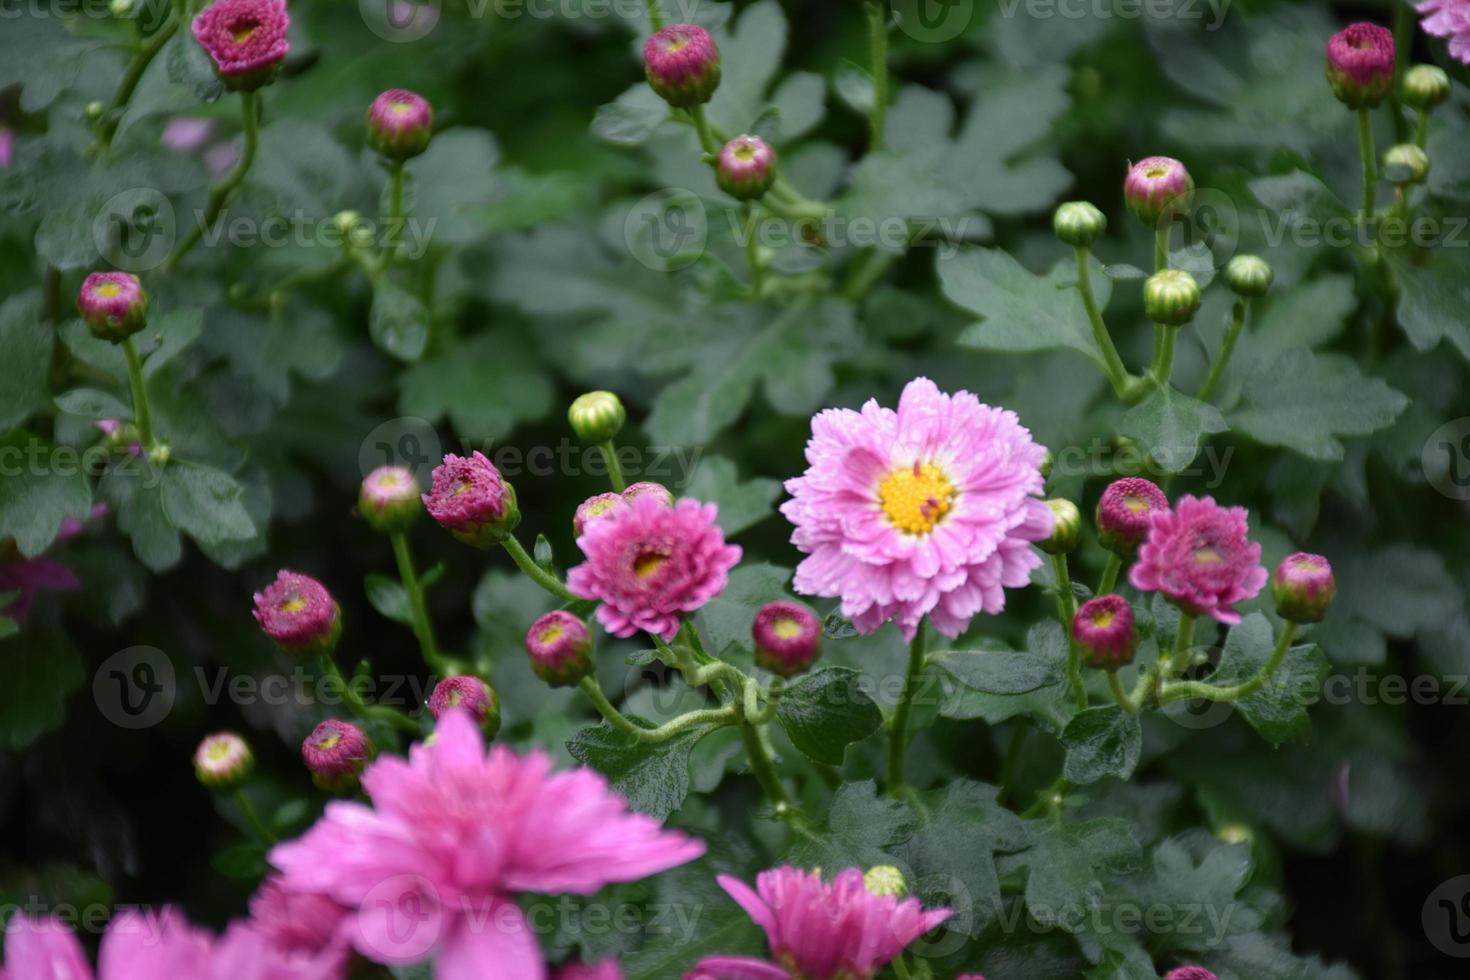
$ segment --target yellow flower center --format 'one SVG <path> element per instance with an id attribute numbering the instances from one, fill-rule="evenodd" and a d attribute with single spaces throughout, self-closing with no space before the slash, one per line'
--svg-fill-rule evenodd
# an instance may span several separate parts
<path id="1" fill-rule="evenodd" d="M 1099 628 L 1105 628 L 1109 626 L 1115 618 L 1115 614 L 1109 610 L 1100 610 L 1091 615 L 1091 621 L 1093 625 Z"/>
<path id="2" fill-rule="evenodd" d="M 278 607 L 281 612 L 288 613 L 296 613 L 302 611 L 307 607 L 308 603 L 305 597 L 298 595 L 294 595 L 282 601 Z"/>
<path id="3" fill-rule="evenodd" d="M 233 755 L 233 746 L 226 742 L 216 742 L 207 749 L 207 755 L 210 761 L 215 762 L 220 762 L 224 761 Z"/>
<path id="4" fill-rule="evenodd" d="M 1197 562 L 1204 563 L 1216 563 L 1222 560 L 1220 553 L 1214 548 L 1210 546 L 1205 546 L 1197 549 L 1194 553 L 1194 557 Z"/>
<path id="5" fill-rule="evenodd" d="M 932 463 L 920 463 L 916 461 L 912 467 L 893 471 L 879 484 L 878 493 L 881 507 L 895 528 L 907 533 L 924 534 L 932 532 L 936 525 L 951 508 L 957 491 L 941 468 Z"/>
<path id="6" fill-rule="evenodd" d="M 317 743 L 317 747 L 322 750 L 329 750 L 335 747 L 341 740 L 342 736 L 338 733 L 333 733 L 320 738 Z"/>
<path id="7" fill-rule="evenodd" d="M 1140 496 L 1132 495 L 1126 495 L 1123 500 L 1124 506 L 1133 513 L 1141 513 L 1148 510 L 1150 506 L 1149 501 Z"/>
<path id="8" fill-rule="evenodd" d="M 772 630 L 777 637 L 783 639 L 794 639 L 801 635 L 803 629 L 802 624 L 794 619 L 786 617 L 781 617 L 772 622 Z"/>
<path id="9" fill-rule="evenodd" d="M 98 296 L 105 298 L 113 298 L 121 294 L 122 290 L 121 286 L 114 282 L 105 282 L 97 287 L 95 291 Z"/>
<path id="10" fill-rule="evenodd" d="M 259 27 L 259 23 L 248 21 L 244 21 L 232 28 L 231 33 L 233 40 L 238 44 L 242 44 L 252 37 Z"/>
<path id="11" fill-rule="evenodd" d="M 551 625 L 543 629 L 540 634 L 539 639 L 541 643 L 549 644 L 560 638 L 564 633 L 563 627 L 556 625 Z"/>
<path id="12" fill-rule="evenodd" d="M 638 577 L 646 579 L 655 574 L 668 559 L 668 556 L 658 553 L 646 553 L 638 556 L 634 561 L 633 568 Z"/>

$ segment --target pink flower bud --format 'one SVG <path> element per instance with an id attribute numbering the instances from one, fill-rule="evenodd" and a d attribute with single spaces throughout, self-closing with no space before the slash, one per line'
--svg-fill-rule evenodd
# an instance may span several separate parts
<path id="1" fill-rule="evenodd" d="M 518 524 L 520 517 L 513 488 L 504 481 L 496 467 L 477 450 L 470 458 L 447 454 L 442 464 L 434 470 L 431 491 L 422 498 L 432 518 L 462 542 L 479 548 L 488 548 L 500 543 Z"/>
<path id="2" fill-rule="evenodd" d="M 674 496 L 664 485 L 654 482 L 644 481 L 629 485 L 622 493 L 623 500 L 630 505 L 642 496 L 650 496 L 657 499 L 667 507 L 672 507 L 674 503 Z"/>
<path id="3" fill-rule="evenodd" d="M 372 471 L 363 481 L 359 496 L 358 513 L 375 530 L 384 534 L 400 533 L 412 525 L 422 512 L 423 504 L 418 484 L 412 472 L 406 468 L 394 466 L 383 466 Z"/>
<path id="4" fill-rule="evenodd" d="M 768 191 L 776 177 L 776 153 L 768 143 L 756 136 L 742 135 L 728 141 L 720 151 L 716 164 L 717 185 L 730 196 L 742 201 L 759 199 Z"/>
<path id="5" fill-rule="evenodd" d="M 589 523 L 625 506 L 627 502 L 619 494 L 608 492 L 588 498 L 578 507 L 574 517 L 574 532 L 576 537 L 581 537 Z"/>
<path id="6" fill-rule="evenodd" d="M 819 658 L 822 632 L 820 620 L 808 607 L 789 601 L 776 601 L 764 605 L 757 613 L 752 627 L 756 664 L 782 677 L 790 677 L 805 671 Z"/>
<path id="7" fill-rule="evenodd" d="M 1335 598 L 1336 590 L 1335 578 L 1330 562 L 1323 556 L 1301 552 L 1286 557 L 1276 569 L 1271 581 L 1271 589 L 1278 613 L 1285 620 L 1297 623 L 1312 623 L 1321 621 Z"/>
<path id="8" fill-rule="evenodd" d="M 201 741 L 195 753 L 193 761 L 197 779 L 207 788 L 217 792 L 230 792 L 240 787 L 248 778 L 253 770 L 254 762 L 253 754 L 243 738 L 232 732 L 221 732 L 207 737 Z"/>
<path id="9" fill-rule="evenodd" d="M 1153 155 L 1132 165 L 1125 179 L 1125 200 L 1130 211 L 1144 223 L 1154 225 L 1164 218 L 1184 212 L 1188 208 L 1194 187 L 1193 179 L 1183 164 L 1174 158 Z"/>
<path id="10" fill-rule="evenodd" d="M 432 134 L 433 112 L 428 101 L 416 93 L 399 88 L 382 92 L 371 104 L 368 115 L 368 143 L 373 149 L 390 160 L 403 161 L 421 154 L 427 148 Z"/>
<path id="11" fill-rule="evenodd" d="M 252 91 L 270 82 L 288 51 L 287 34 L 290 20 L 282 0 L 220 0 L 204 10 L 194 19 L 192 27 L 195 38 L 211 59 L 217 73 L 228 89 L 240 91 Z"/>
<path id="12" fill-rule="evenodd" d="M 1156 484 L 1144 478 L 1124 478 L 1114 482 L 1105 489 L 1096 508 L 1095 518 L 1100 542 L 1104 547 L 1123 557 L 1130 557 L 1147 534 L 1152 512 L 1169 510 L 1168 498 Z"/>
<path id="13" fill-rule="evenodd" d="M 527 632 L 525 642 L 533 672 L 544 681 L 554 686 L 563 686 L 578 683 L 592 668 L 592 636 L 585 622 L 571 613 L 563 610 L 556 610 L 537 619 Z"/>
<path id="14" fill-rule="evenodd" d="M 1220 980 L 1216 974 L 1202 967 L 1192 965 L 1180 967 L 1170 971 L 1166 976 L 1164 980 Z"/>
<path id="15" fill-rule="evenodd" d="M 1093 598 L 1082 605 L 1075 615 L 1073 623 L 1073 637 L 1088 664 L 1096 669 L 1117 670 L 1133 662 L 1136 640 L 1135 622 L 1131 606 L 1122 596 L 1110 594 Z"/>
<path id="16" fill-rule="evenodd" d="M 1376 24 L 1361 22 L 1351 25 L 1331 37 L 1328 45 L 1327 76 L 1336 97 L 1351 108 L 1370 108 L 1378 105 L 1391 91 L 1394 83 L 1396 60 L 1395 40 L 1391 31 Z"/>
<path id="17" fill-rule="evenodd" d="M 311 577 L 283 569 L 271 584 L 254 596 L 254 616 L 263 630 L 281 650 L 290 654 L 330 653 L 335 648 L 341 633 L 341 615 L 339 606 L 325 586 Z"/>
<path id="18" fill-rule="evenodd" d="M 329 719 L 320 723 L 302 743 L 303 760 L 318 787 L 331 792 L 346 792 L 356 787 L 359 776 L 374 754 L 374 746 L 365 732 L 353 724 L 335 719 Z"/>
<path id="19" fill-rule="evenodd" d="M 721 71 L 719 51 L 713 39 L 704 28 L 689 24 L 669 25 L 651 36 L 645 44 L 644 53 L 646 77 L 651 87 L 672 106 L 686 108 L 708 102 L 719 84 Z"/>
<path id="20" fill-rule="evenodd" d="M 78 293 L 78 308 L 83 319 L 95 337 L 118 343 L 145 327 L 149 299 L 138 277 L 126 272 L 97 272 L 87 275 Z"/>
<path id="21" fill-rule="evenodd" d="M 471 715 L 489 737 L 493 737 L 500 724 L 500 709 L 495 691 L 481 678 L 466 675 L 445 678 L 437 684 L 428 701 L 429 711 L 436 722 L 442 721 L 446 713 L 452 710 L 461 710 Z"/>

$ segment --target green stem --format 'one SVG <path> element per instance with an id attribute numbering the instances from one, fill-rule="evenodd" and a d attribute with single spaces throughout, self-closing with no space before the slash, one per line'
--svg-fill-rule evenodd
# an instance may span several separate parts
<path id="1" fill-rule="evenodd" d="M 888 0 L 867 0 L 868 23 L 870 47 L 870 67 L 873 85 L 873 105 L 871 109 L 869 123 L 870 137 L 869 152 L 880 150 L 884 146 L 887 104 L 889 99 L 888 54 Z"/>
<path id="2" fill-rule="evenodd" d="M 411 735 L 419 735 L 420 726 L 410 718 L 394 709 L 383 706 L 367 704 L 355 688 L 342 674 L 336 664 L 331 653 L 323 652 L 318 659 L 324 673 L 341 687 L 344 701 L 353 713 L 364 720 L 385 722 Z"/>
<path id="3" fill-rule="evenodd" d="M 128 336 L 121 343 L 126 358 L 132 395 L 134 414 L 143 446 L 151 450 L 155 445 L 152 426 L 150 406 L 147 395 L 142 362 L 132 338 Z"/>
<path id="4" fill-rule="evenodd" d="M 424 593 L 417 576 L 408 543 L 404 534 L 400 532 L 390 536 L 401 582 L 409 600 L 414 632 L 428 667 L 446 677 L 452 673 L 449 665 L 438 649 L 431 620 L 429 616 Z"/>
<path id="5" fill-rule="evenodd" d="M 394 161 L 389 167 L 389 209 L 387 220 L 389 238 L 385 251 L 385 260 L 390 265 L 397 264 L 400 256 L 405 222 L 404 201 L 405 166 L 402 161 Z"/>
<path id="6" fill-rule="evenodd" d="M 1106 672 L 1110 689 L 1114 698 L 1126 713 L 1136 713 L 1137 707 L 1129 695 L 1123 688 L 1117 670 L 1110 670 Z"/>
<path id="7" fill-rule="evenodd" d="M 1415 136 L 1415 143 L 1422 149 L 1427 148 L 1427 142 L 1431 112 L 1427 109 L 1420 109 L 1418 113 Z"/>
<path id="8" fill-rule="evenodd" d="M 207 228 L 215 223 L 231 195 L 243 181 L 253 164 L 258 149 L 260 102 L 259 92 L 254 91 L 241 92 L 241 107 L 244 141 L 241 157 L 224 180 L 211 189 L 205 213 L 184 239 L 167 258 L 163 267 L 165 272 L 171 272 L 188 252 L 201 238 Z"/>
<path id="9" fill-rule="evenodd" d="M 1243 297 L 1237 299 L 1233 307 L 1232 320 L 1222 343 L 1220 353 L 1196 396 L 1199 401 L 1208 401 L 1223 376 L 1247 317 L 1250 301 Z"/>
<path id="10" fill-rule="evenodd" d="M 176 11 L 171 10 L 165 22 L 138 50 L 130 63 L 118 88 L 100 123 L 97 139 L 99 148 L 103 150 L 110 148 L 123 114 L 144 73 L 154 58 L 178 29 L 180 21 Z"/>
<path id="11" fill-rule="evenodd" d="M 1155 248 L 1155 272 L 1163 271 L 1169 268 L 1169 236 L 1170 232 L 1168 224 L 1156 229 L 1154 238 Z"/>
<path id="12" fill-rule="evenodd" d="M 751 271 L 751 294 L 754 299 L 760 299 L 763 291 L 764 268 L 761 261 L 759 243 L 757 238 L 759 213 L 755 203 L 747 201 L 743 207 L 745 214 L 744 228 L 746 257 Z"/>
<path id="13" fill-rule="evenodd" d="M 892 961 L 892 966 L 897 980 L 913 980 L 913 976 L 907 965 L 904 954 L 901 951 L 898 956 Z"/>
<path id="14" fill-rule="evenodd" d="M 1087 708 L 1088 698 L 1082 675 L 1081 652 L 1073 635 L 1073 622 L 1076 612 L 1076 598 L 1072 588 L 1067 558 L 1064 554 L 1050 556 L 1057 579 L 1058 593 L 1057 600 L 1059 620 L 1068 639 L 1067 678 L 1078 709 Z"/>
<path id="15" fill-rule="evenodd" d="M 1155 327 L 1161 338 L 1155 361 L 1150 370 L 1150 376 L 1159 389 L 1167 388 L 1171 380 L 1174 363 L 1176 340 L 1181 328 L 1157 323 Z"/>
<path id="16" fill-rule="evenodd" d="M 1111 553 L 1098 587 L 1096 594 L 1100 596 L 1112 593 L 1115 589 L 1118 578 L 1121 571 L 1123 562 L 1121 557 L 1115 553 Z"/>
<path id="17" fill-rule="evenodd" d="M 794 812 L 794 805 L 779 777 L 770 754 L 756 725 L 748 720 L 740 725 L 741 736 L 753 774 L 775 808 L 777 815 L 785 819 Z"/>
<path id="18" fill-rule="evenodd" d="M 1102 355 L 1106 374 L 1116 394 L 1121 398 L 1127 394 L 1132 379 L 1117 350 L 1096 301 L 1090 277 L 1089 250 L 1086 246 L 1078 246 L 1074 248 L 1076 262 L 1078 289 L 1093 332 L 1094 338 Z"/>
<path id="19" fill-rule="evenodd" d="M 1070 789 L 1071 783 L 1064 777 L 1060 777 L 1052 785 L 1041 792 L 1034 804 L 1020 815 L 1024 818 L 1031 818 L 1058 811 L 1066 793 Z"/>
<path id="20" fill-rule="evenodd" d="M 904 787 L 904 765 L 908 736 L 908 729 L 913 699 L 917 691 L 920 676 L 925 668 L 925 636 L 924 623 L 922 619 L 910 644 L 909 654 L 905 676 L 891 724 L 888 758 L 888 792 L 893 796 Z"/>
<path id="21" fill-rule="evenodd" d="M 235 791 L 235 799 L 247 821 L 264 845 L 270 846 L 276 843 L 278 838 L 265 824 L 258 815 L 243 788 Z"/>
<path id="22" fill-rule="evenodd" d="M 659 0 L 646 0 L 646 7 L 649 19 L 654 31 L 662 30 L 665 24 Z"/>
<path id="23" fill-rule="evenodd" d="M 648 728 L 638 725 L 624 715 L 609 701 L 594 675 L 590 674 L 579 681 L 579 687 L 592 703 L 599 713 L 612 727 L 636 741 L 645 744 L 656 744 L 667 740 L 690 728 L 702 725 L 728 725 L 738 721 L 738 711 L 732 704 L 716 709 L 703 709 L 685 713 L 658 727 Z"/>
<path id="24" fill-rule="evenodd" d="M 1177 630 L 1172 652 L 1168 662 L 1160 671 L 1160 682 L 1183 672 L 1188 666 L 1188 654 L 1193 646 L 1196 619 L 1193 615 L 1181 612 L 1181 617 Z"/>
<path id="25" fill-rule="evenodd" d="M 1265 685 L 1279 668 L 1288 653 L 1298 624 L 1288 622 L 1279 637 L 1270 659 L 1250 679 L 1235 685 L 1220 687 L 1201 682 L 1187 681 L 1168 684 L 1161 693 L 1160 704 L 1183 699 L 1199 698 L 1214 701 L 1233 702 L 1250 695 Z"/>
<path id="26" fill-rule="evenodd" d="M 704 109 L 703 105 L 694 105 L 688 110 L 692 118 L 701 146 L 705 153 L 712 158 L 717 156 L 721 145 L 715 138 Z"/>
<path id="27" fill-rule="evenodd" d="M 600 443 L 598 447 L 604 459 L 610 482 L 615 492 L 621 493 L 626 487 L 626 481 L 619 462 L 616 447 L 613 441 L 610 439 L 604 442 Z"/>
<path id="28" fill-rule="evenodd" d="M 1359 108 L 1358 113 L 1358 122 L 1360 149 L 1363 166 L 1363 201 L 1360 222 L 1365 224 L 1372 218 L 1375 206 L 1376 170 L 1376 154 L 1372 129 L 1370 111 L 1366 108 Z"/>
<path id="29" fill-rule="evenodd" d="M 574 601 L 578 599 L 556 576 L 542 569 L 526 551 L 513 534 L 507 534 L 501 543 L 503 547 L 510 555 L 520 570 L 546 591 L 564 601 Z"/>

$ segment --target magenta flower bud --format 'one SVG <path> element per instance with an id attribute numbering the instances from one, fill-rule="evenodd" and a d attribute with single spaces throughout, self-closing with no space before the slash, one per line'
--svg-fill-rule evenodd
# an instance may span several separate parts
<path id="1" fill-rule="evenodd" d="M 757 612 L 752 629 L 757 665 L 781 677 L 790 677 L 808 670 L 819 657 L 822 631 L 821 623 L 815 613 L 805 606 L 790 601 L 776 601 L 765 605 Z"/>
<path id="2" fill-rule="evenodd" d="M 1195 182 L 1181 161 L 1163 156 L 1152 156 L 1132 165 L 1125 179 L 1124 193 L 1128 209 L 1143 222 L 1154 225 L 1162 219 L 1186 212 L 1192 197 Z"/>
<path id="3" fill-rule="evenodd" d="M 442 721 L 446 713 L 455 709 L 468 712 L 490 738 L 499 730 L 501 714 L 497 696 L 489 684 L 480 678 L 467 675 L 446 677 L 437 684 L 428 701 L 429 712 L 437 723 Z"/>
<path id="4" fill-rule="evenodd" d="M 243 785 L 253 771 L 254 759 L 251 749 L 242 737 L 232 732 L 222 732 L 208 736 L 200 742 L 193 759 L 196 776 L 202 785 L 215 792 L 231 792 Z"/>
<path id="5" fill-rule="evenodd" d="M 738 200 L 745 201 L 759 199 L 768 191 L 776 177 L 776 153 L 770 145 L 758 137 L 750 135 L 742 135 L 729 140 L 718 154 L 716 165 L 716 178 L 719 188 Z"/>
<path id="6" fill-rule="evenodd" d="M 1287 556 L 1277 568 L 1271 579 L 1271 589 L 1278 614 L 1285 620 L 1296 623 L 1313 623 L 1321 621 L 1334 600 L 1336 592 L 1335 578 L 1330 562 L 1323 556 L 1302 552 Z"/>
<path id="7" fill-rule="evenodd" d="M 283 569 L 269 586 L 254 595 L 254 616 L 264 632 L 286 653 L 296 655 L 322 653 L 330 654 L 339 640 L 342 628 L 340 607 L 325 586 L 311 577 Z"/>
<path id="8" fill-rule="evenodd" d="M 527 632 L 525 642 L 533 672 L 544 681 L 553 686 L 563 686 L 575 684 L 588 674 L 592 667 L 592 636 L 585 622 L 566 610 L 557 610 L 546 614 L 535 621 Z"/>
<path id="9" fill-rule="evenodd" d="M 283 0 L 220 0 L 204 10 L 194 19 L 192 27 L 195 38 L 213 62 L 216 72 L 227 88 L 237 91 L 253 91 L 271 81 L 288 51 L 289 17 Z"/>
<path id="10" fill-rule="evenodd" d="M 1177 968 L 1171 971 L 1166 975 L 1165 980 L 1219 980 L 1218 976 L 1211 971 L 1199 966 L 1190 965 Z"/>
<path id="11" fill-rule="evenodd" d="M 645 73 L 650 86 L 673 107 L 687 108 L 708 102 L 718 86 L 721 74 L 720 55 L 714 40 L 704 28 L 690 24 L 677 24 L 668 26 L 649 37 L 644 47 Z"/>
<path id="12" fill-rule="evenodd" d="M 388 159 L 400 162 L 422 154 L 429 144 L 432 135 L 433 111 L 428 101 L 416 93 L 401 89 L 393 89 L 384 92 L 375 98 L 369 109 L 367 129 L 369 145 L 377 152 Z"/>
<path id="13" fill-rule="evenodd" d="M 1390 92 L 1394 83 L 1396 63 L 1395 39 L 1391 31 L 1381 26 L 1366 22 L 1358 22 L 1331 36 L 1328 44 L 1327 77 L 1337 98 L 1353 109 L 1376 107 Z"/>
<path id="14" fill-rule="evenodd" d="M 574 516 L 574 535 L 580 538 L 590 522 L 607 515 L 614 510 L 624 507 L 627 503 L 622 495 L 610 492 L 606 492 L 589 498 L 579 505 Z"/>
<path id="15" fill-rule="evenodd" d="M 631 506 L 640 497 L 648 496 L 658 500 L 665 506 L 670 507 L 674 506 L 674 496 L 664 485 L 649 481 L 643 481 L 629 485 L 621 495 L 624 501 Z"/>
<path id="16" fill-rule="evenodd" d="M 1136 643 L 1135 621 L 1131 605 L 1121 595 L 1109 594 L 1090 599 L 1078 609 L 1073 621 L 1073 637 L 1085 660 L 1092 667 L 1103 670 L 1117 670 L 1133 662 Z"/>
<path id="17" fill-rule="evenodd" d="M 412 472 L 404 467 L 384 466 L 372 471 L 362 482 L 358 504 L 358 513 L 375 530 L 384 534 L 402 533 L 416 521 L 423 509 L 419 486 Z"/>
<path id="18" fill-rule="evenodd" d="M 80 314 L 95 337 L 117 343 L 145 328 L 148 305 L 148 297 L 138 277 L 126 272 L 96 272 L 88 275 L 80 288 L 77 301 Z"/>
<path id="19" fill-rule="evenodd" d="M 442 464 L 433 471 L 431 491 L 421 497 L 432 518 L 461 542 L 480 548 L 488 548 L 498 544 L 515 528 L 520 519 L 515 493 L 496 468 L 482 453 L 476 451 L 470 458 L 447 454 Z"/>
<path id="20" fill-rule="evenodd" d="M 1106 488 L 1098 503 L 1095 518 L 1100 543 L 1107 549 L 1124 558 L 1131 557 L 1147 534 L 1152 512 L 1169 510 L 1168 499 L 1161 489 L 1151 481 L 1141 478 L 1125 478 L 1115 481 Z"/>
<path id="21" fill-rule="evenodd" d="M 366 733 L 355 725 L 336 719 L 329 719 L 320 723 L 302 743 L 303 760 L 317 786 L 330 792 L 343 793 L 356 789 L 359 776 L 374 754 L 374 746 Z"/>

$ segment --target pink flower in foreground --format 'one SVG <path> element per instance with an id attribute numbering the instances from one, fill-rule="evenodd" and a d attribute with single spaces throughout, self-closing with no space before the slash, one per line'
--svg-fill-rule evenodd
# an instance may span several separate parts
<path id="1" fill-rule="evenodd" d="M 250 901 L 251 925 L 271 944 L 282 951 L 334 959 L 344 964 L 351 945 L 351 910 L 324 894 L 294 891 L 287 887 L 279 875 L 272 874 L 267 877 Z"/>
<path id="2" fill-rule="evenodd" d="M 721 875 L 718 882 L 767 934 L 772 962 L 745 957 L 711 957 L 699 962 L 694 975 L 720 980 L 868 980 L 923 933 L 943 923 L 952 913 L 946 908 L 924 911 L 918 899 L 874 895 L 865 888 L 863 872 L 852 867 L 839 873 L 831 883 L 823 882 L 819 872 L 785 866 L 760 873 L 755 892 L 738 879 Z"/>
<path id="3" fill-rule="evenodd" d="M 741 547 L 728 544 L 716 522 L 717 506 L 683 498 L 671 507 L 654 493 L 634 498 L 626 508 L 615 508 L 586 524 L 577 542 L 588 561 L 568 571 L 567 586 L 578 597 L 602 600 L 595 614 L 604 627 L 616 636 L 627 637 L 640 630 L 672 640 L 679 628 L 681 614 L 696 611 L 725 588 L 729 570 L 741 559 Z"/>
<path id="4" fill-rule="evenodd" d="M 1184 966 L 1172 970 L 1166 975 L 1165 980 L 1219 980 L 1216 974 L 1211 971 L 1199 966 Z"/>
<path id="5" fill-rule="evenodd" d="M 623 972 L 614 960 L 606 960 L 594 965 L 571 964 L 563 967 L 554 974 L 555 980 L 624 980 Z"/>
<path id="6" fill-rule="evenodd" d="M 353 939 L 358 952 L 378 962 L 411 963 L 435 956 L 438 980 L 542 980 L 547 974 L 539 945 L 515 902 L 520 891 L 590 895 L 610 883 L 634 881 L 700 857 L 705 845 L 678 832 L 665 832 L 653 818 L 630 812 L 601 776 L 586 768 L 554 774 L 549 757 L 537 751 L 524 756 L 498 745 L 489 754 L 471 717 L 453 710 L 440 720 L 432 743 L 414 745 L 407 760 L 384 756 L 367 768 L 361 783 L 372 804 L 330 802 L 322 819 L 301 839 L 274 847 L 269 859 L 282 871 L 285 888 L 324 894 L 354 910 Z"/>
<path id="7" fill-rule="evenodd" d="M 251 91 L 270 81 L 289 48 L 287 37 L 290 20 L 283 0 L 218 0 L 195 17 L 191 27 L 195 38 L 211 59 L 220 78 L 230 89 Z"/>
<path id="8" fill-rule="evenodd" d="M 1150 529 L 1129 577 L 1133 585 L 1142 591 L 1159 591 L 1191 616 L 1208 615 L 1222 623 L 1236 624 L 1241 618 L 1232 606 L 1259 594 L 1269 575 L 1260 562 L 1261 546 L 1248 540 L 1248 513 L 1243 507 L 1221 507 L 1210 497 L 1183 496 L 1174 511 L 1153 512 Z"/>
<path id="9" fill-rule="evenodd" d="M 1427 0 L 1416 7 L 1417 12 L 1425 15 L 1421 25 L 1426 33 L 1436 37 L 1449 38 L 1449 50 L 1451 55 L 1466 64 L 1470 64 L 1470 0 Z"/>
<path id="10" fill-rule="evenodd" d="M 945 636 L 958 636 L 978 612 L 999 613 L 1005 606 L 1004 588 L 1022 588 L 1041 561 L 1030 545 L 1050 536 L 1054 518 L 1041 499 L 1044 450 L 1010 411 L 985 405 L 969 392 L 943 393 L 926 377 L 906 385 L 896 412 L 869 400 L 860 411 L 828 409 L 815 416 L 806 452 L 809 469 L 785 484 L 793 499 L 782 505 L 782 512 L 795 526 L 791 542 L 808 556 L 795 571 L 795 589 L 804 594 L 842 598 L 842 612 L 860 632 L 870 633 L 892 618 L 910 640 L 926 614 Z"/>

